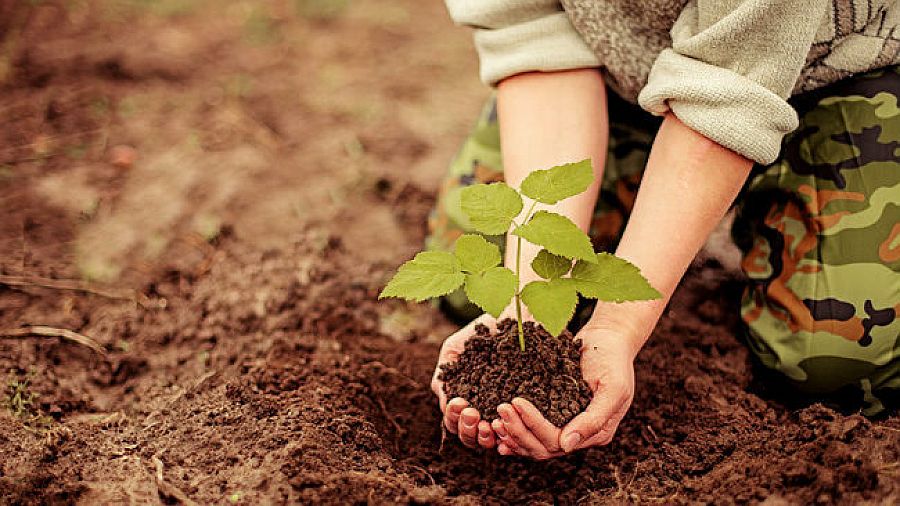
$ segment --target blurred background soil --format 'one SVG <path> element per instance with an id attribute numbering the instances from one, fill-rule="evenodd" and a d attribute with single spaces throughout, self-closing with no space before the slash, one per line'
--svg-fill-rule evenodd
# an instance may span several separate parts
<path id="1" fill-rule="evenodd" d="M 428 384 L 440 340 L 455 328 L 430 306 L 374 301 L 392 268 L 419 249 L 440 176 L 485 99 L 468 33 L 451 25 L 441 2 L 405 0 L 0 0 L 0 394 L 0 504 L 245 504 L 278 503 L 350 504 L 645 503 L 897 503 L 900 499 L 900 420 L 895 416 L 872 421 L 819 406 L 783 406 L 763 389 L 736 334 L 733 314 L 740 283 L 715 258 L 700 257 L 637 364 L 639 393 L 614 444 L 549 463 L 531 463 L 472 452 L 443 437 Z M 98 350 L 61 337 L 25 335 L 66 331 L 90 337 Z"/>

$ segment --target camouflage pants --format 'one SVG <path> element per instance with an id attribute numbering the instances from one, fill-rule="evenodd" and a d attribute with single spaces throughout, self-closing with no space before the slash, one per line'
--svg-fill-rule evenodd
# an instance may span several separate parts
<path id="1" fill-rule="evenodd" d="M 851 78 L 821 90 L 792 99 L 801 119 L 799 128 L 785 138 L 779 159 L 770 165 L 755 167 L 738 201 L 733 236 L 744 255 L 742 266 L 748 280 L 741 307 L 747 342 L 759 360 L 805 395 L 847 398 L 869 415 L 900 406 L 900 168 L 900 66 Z M 597 249 L 613 249 L 631 209 L 659 121 L 609 93 L 610 143 L 601 191 L 590 232 Z M 466 185 L 503 180 L 496 106 L 491 98 L 451 166 L 429 221 L 428 249 L 449 250 L 457 237 L 469 229 L 459 207 L 459 191 Z M 478 313 L 461 292 L 449 295 L 444 303 L 459 315 L 472 318 Z"/>

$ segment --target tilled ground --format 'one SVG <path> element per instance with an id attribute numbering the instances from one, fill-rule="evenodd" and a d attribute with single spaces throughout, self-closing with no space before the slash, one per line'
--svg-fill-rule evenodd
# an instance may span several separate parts
<path id="1" fill-rule="evenodd" d="M 787 407 L 766 394 L 737 335 L 734 302 L 741 286 L 713 260 L 698 260 L 636 364 L 638 383 L 634 405 L 611 446 L 540 464 L 468 450 L 441 433 L 436 404 L 428 388 L 440 339 L 454 329 L 433 307 L 375 300 L 390 271 L 419 246 L 439 174 L 484 94 L 475 81 L 466 35 L 451 28 L 439 3 L 361 0 L 341 10 L 316 1 L 286 2 L 157 2 L 152 12 L 133 13 L 143 2 L 44 2 L 20 12 L 21 3 L 0 0 L 0 13 L 27 13 L 0 19 L 5 41 L 0 77 L 8 121 L 0 132 L 0 282 L 0 331 L 39 324 L 79 332 L 99 342 L 105 354 L 54 337 L 0 337 L 0 371 L 10 371 L 4 404 L 16 393 L 32 402 L 0 409 L 0 504 L 224 504 L 298 503 L 302 504 L 707 503 L 897 503 L 900 499 L 900 417 L 871 420 L 819 406 Z M 85 277 L 135 288 L 143 297 L 130 301 L 127 294 L 41 287 L 42 280 Z"/>
<path id="2" fill-rule="evenodd" d="M 793 503 L 896 502 L 900 488 L 897 465 L 900 448 L 900 424 L 893 418 L 873 423 L 857 415 L 845 416 L 818 405 L 795 411 L 780 407 L 751 393 L 752 376 L 746 351 L 728 329 L 731 322 L 708 303 L 722 293 L 720 269 L 714 264 L 696 267 L 637 363 L 638 388 L 635 403 L 613 445 L 550 462 L 535 463 L 467 450 L 441 434 L 437 409 L 428 388 L 438 344 L 422 340 L 415 328 L 385 328 L 384 322 L 407 318 L 413 327 L 442 325 L 432 310 L 375 302 L 378 287 L 388 271 L 384 267 L 359 264 L 341 240 L 309 231 L 291 248 L 260 253 L 229 246 L 202 279 L 192 281 L 175 272 L 151 294 L 168 300 L 166 310 L 142 310 L 119 322 L 113 332 L 132 343 L 129 352 L 112 353 L 103 361 L 74 345 L 43 341 L 5 344 L 0 359 L 6 367 L 38 366 L 33 386 L 45 411 L 60 414 L 64 422 L 38 434 L 3 414 L 0 493 L 4 503 L 77 502 L 92 504 L 163 498 L 211 503 L 227 501 L 332 504 L 371 503 L 511 503 L 701 502 L 724 503 L 780 498 Z M 79 376 L 104 398 L 61 386 L 72 382 Z M 116 410 L 99 414 L 101 402 Z"/>

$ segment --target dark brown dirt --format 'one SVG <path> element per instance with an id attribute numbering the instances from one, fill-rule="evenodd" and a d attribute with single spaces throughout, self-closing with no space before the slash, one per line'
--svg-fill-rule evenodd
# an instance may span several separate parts
<path id="1" fill-rule="evenodd" d="M 563 426 L 585 409 L 591 400 L 591 390 L 582 377 L 580 365 L 581 343 L 566 330 L 558 337 L 552 336 L 541 327 L 527 321 L 523 326 L 527 350 L 523 351 L 519 347 L 516 320 L 506 319 L 497 324 L 497 331 L 492 333 L 484 324 L 475 327 L 476 334 L 466 342 L 464 351 L 457 362 L 443 365 L 440 375 L 448 398 L 463 397 L 489 421 L 498 417 L 497 407 L 518 397 L 525 398 L 534 404 L 550 422 L 559 427 Z"/>
<path id="2" fill-rule="evenodd" d="M 55 410 L 60 421 L 50 433 L 35 434 L 7 415 L 0 429 L 0 502 L 9 504 L 126 502 L 129 497 L 170 500 L 174 489 L 201 503 L 221 502 L 235 495 L 245 503 L 276 502 L 307 504 L 507 503 L 576 504 L 661 501 L 668 503 L 742 503 L 777 498 L 793 503 L 894 503 L 900 488 L 896 464 L 900 455 L 900 425 L 895 417 L 873 422 L 857 415 L 843 415 L 820 405 L 793 410 L 769 402 L 752 393 L 752 369 L 743 345 L 734 338 L 727 321 L 706 322 L 695 315 L 698 307 L 734 290 L 714 264 L 694 269 L 636 364 L 638 387 L 634 405 L 612 445 L 543 464 L 479 454 L 441 437 L 440 414 L 427 385 L 439 345 L 416 332 L 386 335 L 378 324 L 405 310 L 441 326 L 434 313 L 422 307 L 376 303 L 377 291 L 392 269 L 364 264 L 336 238 L 309 231 L 292 248 L 262 252 L 231 243 L 202 279 L 191 281 L 175 271 L 156 288 L 170 300 L 167 308 L 117 320 L 113 333 L 134 343 L 128 352 L 114 351 L 103 361 L 69 344 L 46 341 L 2 345 L 3 367 L 36 365 L 35 388 L 41 392 L 41 409 Z M 80 390 L 64 387 L 85 368 L 93 370 Z M 732 313 L 727 299 L 716 302 L 722 311 L 703 311 L 717 319 Z M 156 478 L 161 464 L 163 483 Z"/>
<path id="3" fill-rule="evenodd" d="M 75 279 L 90 278 L 137 290 L 156 303 L 143 306 L 94 293 L 0 284 L 0 330 L 46 324 L 88 335 L 107 350 L 103 356 L 71 342 L 45 337 L 0 337 L 0 378 L 28 379 L 35 403 L 19 416 L 0 408 L 0 504 L 460 504 L 736 504 L 897 504 L 900 500 L 900 418 L 895 414 L 872 420 L 817 404 L 786 405 L 762 388 L 737 331 L 735 302 L 741 286 L 713 261 L 697 261 L 636 362 L 635 402 L 611 445 L 541 464 L 473 451 L 442 435 L 436 401 L 428 388 L 441 339 L 455 330 L 433 307 L 375 300 L 392 270 L 420 247 L 439 175 L 484 99 L 465 32 L 452 27 L 440 2 L 358 0 L 332 12 L 333 2 L 272 0 L 36 2 L 0 0 L 0 95 L 5 120 L 0 131 L 0 275 Z M 111 148 L 131 145 L 137 157 L 127 169 Z M 3 381 L 0 402 L 12 393 Z"/>

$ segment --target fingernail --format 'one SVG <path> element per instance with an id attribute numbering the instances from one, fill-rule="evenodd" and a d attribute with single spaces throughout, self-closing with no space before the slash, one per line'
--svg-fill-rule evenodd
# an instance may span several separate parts
<path id="1" fill-rule="evenodd" d="M 562 446 L 564 451 L 569 452 L 575 449 L 581 442 L 583 438 L 579 433 L 573 432 L 566 436 L 562 442 Z"/>
<path id="2" fill-rule="evenodd" d="M 476 426 L 478 422 L 478 418 L 471 415 L 464 415 L 463 418 L 463 423 L 465 427 L 470 429 L 475 427 Z"/>
<path id="3" fill-rule="evenodd" d="M 508 408 L 504 408 L 506 404 L 499 406 L 498 408 L 498 412 L 501 418 L 504 422 L 509 422 L 509 415 L 507 411 Z"/>

